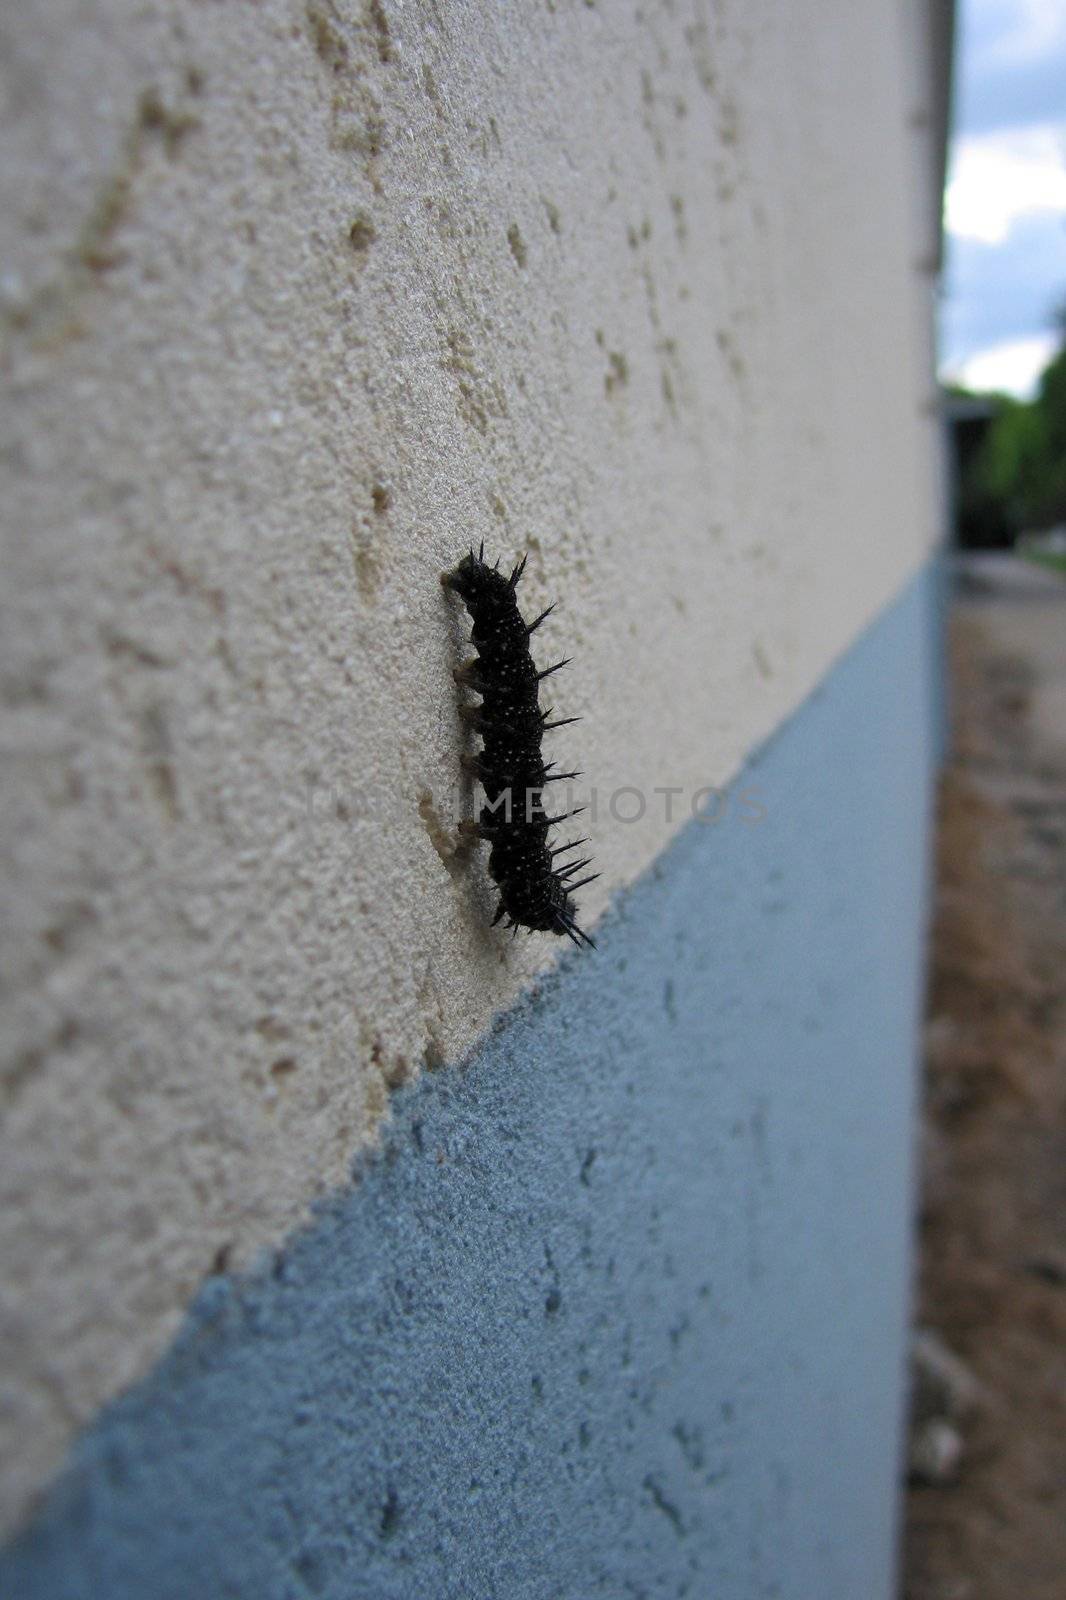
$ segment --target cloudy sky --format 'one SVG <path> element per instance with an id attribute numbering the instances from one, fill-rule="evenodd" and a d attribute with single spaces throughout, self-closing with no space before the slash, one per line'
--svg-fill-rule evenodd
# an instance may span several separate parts
<path id="1" fill-rule="evenodd" d="M 978 389 L 999 388 L 1026 395 L 1058 342 L 1052 323 L 1054 309 L 1066 302 L 1066 0 L 958 0 L 954 130 L 945 203 L 947 265 L 941 327 L 942 373 Z"/>

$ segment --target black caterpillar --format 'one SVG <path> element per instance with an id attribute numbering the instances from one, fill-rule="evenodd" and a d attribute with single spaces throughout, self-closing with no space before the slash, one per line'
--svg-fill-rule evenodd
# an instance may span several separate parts
<path id="1" fill-rule="evenodd" d="M 593 874 L 574 882 L 575 874 L 590 863 L 590 857 L 557 868 L 555 860 L 589 841 L 581 838 L 553 848 L 547 843 L 550 827 L 585 808 L 550 817 L 543 808 L 543 790 L 548 783 L 580 777 L 578 772 L 555 772 L 553 763 L 545 763 L 541 751 L 542 732 L 580 720 L 572 717 L 550 720 L 551 712 L 539 709 L 538 682 L 568 664 L 567 659 L 538 672 L 530 653 L 528 640 L 554 607 L 550 606 L 527 626 L 517 606 L 516 591 L 527 561 L 524 557 L 507 577 L 484 561 L 484 543 L 476 557 L 472 549 L 454 571 L 444 574 L 441 582 L 460 596 L 472 618 L 471 639 L 478 657 L 454 673 L 456 681 L 482 696 L 480 707 L 463 706 L 460 713 L 483 737 L 483 748 L 476 757 L 464 757 L 464 765 L 478 778 L 487 796 L 478 823 L 463 826 L 490 845 L 489 871 L 501 894 L 492 926 L 505 918 L 516 935 L 519 927 L 568 936 L 576 945 L 595 943 L 578 925 L 572 894 L 599 875 Z"/>

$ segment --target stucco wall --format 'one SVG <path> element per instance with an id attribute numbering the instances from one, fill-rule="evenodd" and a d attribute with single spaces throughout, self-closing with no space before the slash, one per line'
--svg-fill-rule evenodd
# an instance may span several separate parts
<path id="1" fill-rule="evenodd" d="M 932 754 L 930 582 L 913 583 L 740 778 L 762 797 L 762 817 L 691 823 L 601 922 L 596 954 L 569 962 L 516 1007 L 469 1058 L 402 1091 L 381 1154 L 286 1247 L 248 1276 L 210 1278 L 165 1361 L 88 1431 L 39 1519 L 0 1559 L 0 1589 L 22 1600 L 185 1600 L 190 1594 L 269 1600 L 584 1600 L 590 1596 L 704 1600 L 892 1600 L 909 1275 L 910 1167 L 924 849 Z"/>
<path id="2" fill-rule="evenodd" d="M 681 785 L 686 799 L 626 827 L 603 808 L 592 832 L 603 877 L 584 902 L 594 919 L 681 826 L 693 790 L 726 781 L 921 564 L 935 531 L 923 253 L 915 251 L 913 112 L 895 0 L 519 6 L 400 0 L 230 3 L 40 0 L 0 24 L 5 159 L 0 196 L 0 287 L 4 324 L 3 857 L 2 1496 L 9 1526 L 102 1402 L 147 1371 L 209 1270 L 242 1264 L 290 1231 L 372 1138 L 394 1086 L 462 1052 L 558 951 L 539 940 L 507 945 L 487 931 L 484 873 L 451 860 L 447 806 L 463 745 L 450 672 L 463 646 L 437 575 L 473 539 L 506 558 L 530 550 L 529 604 L 561 596 L 542 649 L 576 656 L 558 696 L 583 724 L 558 738 L 599 790 Z"/>

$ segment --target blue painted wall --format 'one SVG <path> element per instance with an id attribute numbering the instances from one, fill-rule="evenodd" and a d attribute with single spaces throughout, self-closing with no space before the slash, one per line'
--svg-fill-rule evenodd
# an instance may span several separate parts
<path id="1" fill-rule="evenodd" d="M 278 1257 L 249 1278 L 209 1281 L 169 1357 L 87 1433 L 38 1520 L 0 1559 L 0 1592 L 24 1600 L 214 1597 L 369 1600 L 662 1596 L 886 1600 L 891 1591 L 908 1270 L 912 1117 L 934 706 L 929 579 L 909 588 L 738 781 L 757 792 L 765 814 L 754 824 L 731 806 L 717 825 L 692 823 L 600 928 L 597 953 L 573 958 L 499 1025 L 476 1055 L 399 1095 L 384 1152 Z"/>

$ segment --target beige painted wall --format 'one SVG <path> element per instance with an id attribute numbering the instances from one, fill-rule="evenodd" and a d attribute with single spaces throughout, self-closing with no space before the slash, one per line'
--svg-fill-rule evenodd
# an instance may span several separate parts
<path id="1" fill-rule="evenodd" d="M 529 605 L 562 597 L 541 648 L 575 654 L 557 703 L 587 720 L 556 738 L 599 788 L 685 786 L 671 824 L 659 799 L 639 826 L 600 816 L 591 829 L 603 879 L 582 900 L 589 918 L 649 863 L 683 819 L 692 789 L 726 781 L 924 559 L 935 533 L 927 302 L 914 191 L 914 124 L 896 0 L 497 4 L 438 0 L 37 0 L 0 22 L 3 588 L 3 803 L 2 1502 L 9 1526 L 92 1412 L 158 1356 L 205 1273 L 284 1237 L 373 1135 L 394 1084 L 461 1051 L 559 949 L 489 933 L 484 865 L 451 862 L 444 809 L 463 743 L 450 674 L 462 637 L 437 575 L 474 539 L 506 558 L 530 550 Z"/>

